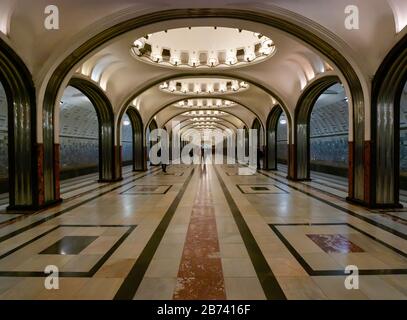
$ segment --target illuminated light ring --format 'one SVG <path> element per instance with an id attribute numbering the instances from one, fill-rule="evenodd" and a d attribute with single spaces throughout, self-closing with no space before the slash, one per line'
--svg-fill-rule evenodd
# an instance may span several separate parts
<path id="1" fill-rule="evenodd" d="M 149 63 L 165 67 L 178 68 L 225 68 L 247 66 L 261 61 L 271 57 L 276 53 L 276 47 L 272 39 L 264 35 L 246 30 L 222 27 L 195 27 L 191 28 L 178 28 L 156 32 L 135 40 L 131 48 L 131 54 L 137 59 Z M 202 48 L 193 46 L 190 48 L 177 47 L 177 45 L 189 46 L 186 44 L 175 44 L 175 47 L 171 47 L 171 42 L 181 41 L 185 38 L 185 32 L 196 32 L 195 37 L 192 37 L 192 42 L 200 38 L 200 34 L 205 34 L 205 40 L 217 38 L 216 43 L 229 43 L 228 47 L 215 48 L 207 49 L 204 44 Z M 235 39 L 235 44 L 230 44 L 230 38 Z M 224 36 L 224 41 L 218 39 Z"/>

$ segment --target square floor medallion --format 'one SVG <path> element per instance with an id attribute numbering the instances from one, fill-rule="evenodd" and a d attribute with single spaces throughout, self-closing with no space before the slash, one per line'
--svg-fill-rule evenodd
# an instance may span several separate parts
<path id="1" fill-rule="evenodd" d="M 127 195 L 158 195 L 165 194 L 171 189 L 172 185 L 136 185 L 125 191 L 120 194 Z"/>
<path id="2" fill-rule="evenodd" d="M 242 193 L 247 194 L 287 194 L 289 193 L 285 190 L 275 185 L 271 184 L 264 185 L 250 184 L 239 184 L 237 186 Z"/>
<path id="3" fill-rule="evenodd" d="M 79 277 L 92 277 L 116 251 L 136 227 L 135 225 L 58 225 L 39 235 L 35 236 L 0 256 L 0 282 L 2 277 L 45 277 L 45 267 L 52 265 L 58 267 L 60 276 Z"/>
<path id="4" fill-rule="evenodd" d="M 99 237 L 95 236 L 66 236 L 49 247 L 41 252 L 39 254 L 56 255 L 76 255 L 83 251 L 87 247 Z"/>
<path id="5" fill-rule="evenodd" d="M 360 275 L 407 274 L 407 254 L 376 238 L 350 224 L 344 223 L 334 223 L 294 224 L 271 224 L 270 227 L 292 255 L 309 275 L 314 276 L 323 276 L 346 275 L 345 270 L 347 266 L 353 265 L 358 267 Z"/>

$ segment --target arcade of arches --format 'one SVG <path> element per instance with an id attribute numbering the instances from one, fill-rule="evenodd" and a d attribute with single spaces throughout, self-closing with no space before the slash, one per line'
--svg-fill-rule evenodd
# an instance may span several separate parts
<path id="1" fill-rule="evenodd" d="M 348 3 L 343 0 L 283 1 L 219 1 L 209 7 L 206 1 L 177 1 L 136 4 L 132 1 L 88 0 L 85 5 L 70 1 L 59 5 L 60 30 L 47 30 L 44 26 L 44 2 L 11 0 L 0 3 L 0 299 L 206 299 L 407 299 L 407 86 L 407 7 L 402 0 L 357 0 L 360 12 L 369 16 L 359 30 L 346 30 L 344 10 Z M 200 150 L 215 150 L 215 143 L 222 146 L 225 164 L 213 164 L 207 160 L 200 164 L 171 162 L 166 168 L 154 164 L 149 153 L 156 142 L 150 140 L 154 129 L 164 129 L 172 146 L 195 146 Z M 227 146 L 243 128 L 246 155 L 250 153 L 248 143 L 257 135 L 257 170 L 248 172 L 246 163 L 235 161 L 237 145 Z M 42 288 L 47 265 L 57 266 L 62 280 L 60 290 L 52 291 Z M 347 290 L 343 285 L 348 264 L 359 268 L 360 290 Z M 203 140 L 199 146 L 191 138 L 193 133 L 206 134 L 221 132 L 221 141 Z M 179 160 L 177 154 L 170 152 L 172 160 Z"/>

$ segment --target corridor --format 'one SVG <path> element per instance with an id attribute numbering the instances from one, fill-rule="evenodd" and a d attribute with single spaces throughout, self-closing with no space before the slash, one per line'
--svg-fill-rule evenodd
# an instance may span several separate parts
<path id="1" fill-rule="evenodd" d="M 278 174 L 262 171 L 250 176 L 239 176 L 237 165 L 172 165 L 165 174 L 158 167 L 150 167 L 146 173 L 125 173 L 123 182 L 95 185 L 84 193 L 73 194 L 57 207 L 0 223 L 0 299 L 128 299 L 145 300 L 198 299 L 202 300 L 221 299 L 238 300 L 291 299 L 407 299 L 406 212 L 375 212 L 353 205 L 303 183 L 289 181 Z M 60 279 L 59 290 L 47 290 L 44 286 L 44 269 L 50 265 L 58 266 Z M 360 290 L 346 290 L 344 269 L 349 265 L 358 266 Z M 89 188 L 88 183 L 83 182 L 83 188 Z"/>
<path id="2" fill-rule="evenodd" d="M 291 300 L 307 300 L 305 306 L 318 311 L 310 300 L 407 300 L 407 0 L 296 0 L 170 0 L 96 0 L 46 1 L 0 0 L 0 303 L 13 305 L 15 300 L 34 300 L 43 313 L 56 300 L 104 300 L 103 306 L 126 303 L 141 318 L 178 319 L 166 311 L 181 310 L 181 318 L 210 318 L 246 315 L 258 319 L 281 304 L 285 315 L 292 310 L 302 313 L 303 307 L 291 308 Z M 375 303 L 368 308 L 356 306 L 359 311 L 395 310 Z M 227 309 L 209 309 L 206 301 L 218 303 Z M 215 314 L 199 314 L 203 306 Z M 350 311 L 336 306 L 329 310 Z"/>

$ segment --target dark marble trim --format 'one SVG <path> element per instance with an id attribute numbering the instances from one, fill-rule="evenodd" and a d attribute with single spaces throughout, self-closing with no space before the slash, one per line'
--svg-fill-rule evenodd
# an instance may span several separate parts
<path id="1" fill-rule="evenodd" d="M 311 276 L 337 276 L 350 275 L 345 273 L 345 270 L 314 270 L 305 260 L 301 255 L 282 234 L 277 228 L 279 226 L 347 226 L 355 230 L 386 247 L 407 259 L 407 254 L 374 237 L 367 233 L 359 229 L 348 223 L 332 223 L 298 224 L 294 223 L 290 224 L 269 224 L 270 227 L 280 240 L 287 248 L 300 264 L 307 273 Z M 359 269 L 359 275 L 396 275 L 407 274 L 407 269 Z"/>
<path id="2" fill-rule="evenodd" d="M 129 300 L 133 299 L 153 258 L 171 221 L 186 190 L 194 174 L 195 170 L 193 168 L 185 181 L 181 189 L 164 215 L 164 216 L 146 245 L 139 257 L 120 287 L 113 300 Z"/>
<path id="3" fill-rule="evenodd" d="M 156 173 L 155 176 L 170 177 L 183 177 L 185 173 L 183 172 L 168 173 L 168 171 L 166 174 L 161 172 L 160 173 Z M 177 175 L 178 174 L 180 175 Z"/>
<path id="4" fill-rule="evenodd" d="M 134 225 L 59 225 L 28 241 L 14 249 L 0 256 L 0 260 L 25 247 L 49 234 L 57 229 L 66 227 L 75 228 L 79 227 L 86 228 L 108 227 L 109 228 L 129 228 L 109 250 L 98 261 L 88 272 L 60 272 L 58 277 L 83 277 L 88 278 L 93 277 L 96 273 L 113 254 L 117 249 L 135 229 L 138 226 Z M 32 272 L 26 271 L 22 272 L 4 271 L 0 271 L 0 277 L 47 277 L 48 275 L 42 272 Z"/>
<path id="5" fill-rule="evenodd" d="M 259 172 L 263 175 L 289 187 L 292 189 L 302 193 L 308 196 L 326 204 L 338 210 L 360 219 L 383 230 L 388 232 L 405 240 L 407 240 L 407 235 L 391 228 L 378 222 L 363 216 L 349 209 L 344 208 L 327 200 L 321 198 L 309 192 L 307 192 L 289 184 L 281 180 L 271 176 L 263 172 Z M 318 189 L 310 186 L 307 186 L 320 192 L 322 192 Z"/>
<path id="6" fill-rule="evenodd" d="M 238 184 L 236 185 L 239 190 L 244 194 L 250 194 L 254 195 L 261 194 L 289 194 L 289 192 L 274 184 L 262 184 L 255 183 L 251 184 Z M 272 186 L 284 192 L 255 192 L 251 193 L 244 192 L 244 190 L 240 187 L 243 186 Z"/>
<path id="7" fill-rule="evenodd" d="M 234 176 L 241 177 L 245 177 L 241 175 L 240 175 L 237 173 L 232 173 L 225 171 L 225 173 L 227 176 L 234 177 Z M 257 172 L 256 174 L 253 174 L 249 176 L 251 177 L 258 176 Z"/>
<path id="8" fill-rule="evenodd" d="M 233 198 L 230 193 L 220 175 L 216 167 L 214 167 L 215 172 L 220 184 L 232 214 L 243 240 L 257 275 L 266 297 L 269 300 L 286 300 L 286 297 L 275 276 L 272 271 L 248 226 Z"/>
<path id="9" fill-rule="evenodd" d="M 172 185 L 135 185 L 130 188 L 120 193 L 120 195 L 163 195 L 167 194 L 169 190 L 174 186 Z M 139 192 L 139 193 L 136 191 L 132 193 L 133 192 L 128 192 L 131 190 L 137 187 L 158 187 L 156 188 L 163 187 L 167 187 L 165 191 L 163 192 L 158 193 L 152 192 Z"/>

